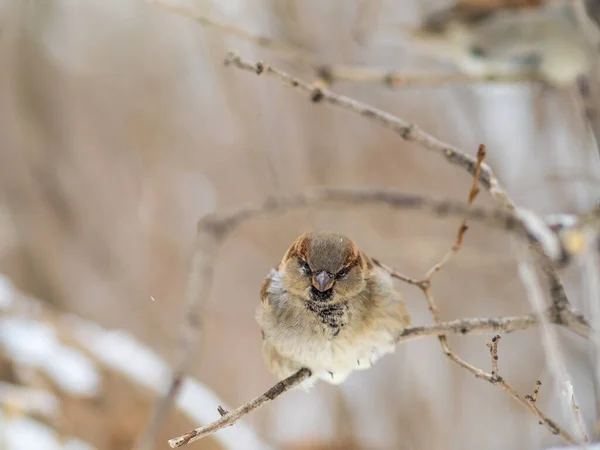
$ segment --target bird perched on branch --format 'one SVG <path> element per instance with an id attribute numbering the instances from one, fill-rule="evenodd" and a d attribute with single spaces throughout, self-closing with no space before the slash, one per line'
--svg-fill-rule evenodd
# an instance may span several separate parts
<path id="1" fill-rule="evenodd" d="M 521 4 L 501 7 L 476 4 L 460 3 L 448 9 L 431 14 L 418 29 L 408 30 L 409 41 L 420 51 L 433 57 L 453 63 L 462 72 L 476 76 L 506 76 L 523 74 L 536 77 L 554 87 L 562 87 L 575 84 L 579 76 L 587 74 L 590 69 L 591 48 L 580 29 L 570 2 L 553 1 L 542 5 Z"/>
<path id="2" fill-rule="evenodd" d="M 283 379 L 303 367 L 310 369 L 313 375 L 304 386 L 308 387 L 318 378 L 333 384 L 340 384 L 353 370 L 369 368 L 380 356 L 394 351 L 396 336 L 411 323 L 400 294 L 394 288 L 390 275 L 371 261 L 349 238 L 334 233 L 316 232 L 301 235 L 288 249 L 278 267 L 267 276 L 261 291 L 261 301 L 257 313 L 257 320 L 261 328 L 263 339 L 263 355 L 268 367 L 278 378 Z"/>

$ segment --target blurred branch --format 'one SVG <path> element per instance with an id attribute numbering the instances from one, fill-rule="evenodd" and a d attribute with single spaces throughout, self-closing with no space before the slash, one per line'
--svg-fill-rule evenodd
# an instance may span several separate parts
<path id="1" fill-rule="evenodd" d="M 585 297 L 585 302 L 587 303 L 590 322 L 594 328 L 591 337 L 591 357 L 592 361 L 595 403 L 597 413 L 594 428 L 595 441 L 599 437 L 600 431 L 600 331 L 596 328 L 600 326 L 600 292 L 600 236 L 592 234 L 588 231 L 585 237 L 592 242 L 584 254 L 582 265 L 582 285 L 586 286 Z"/>
<path id="2" fill-rule="evenodd" d="M 584 426 L 580 416 L 580 409 L 577 403 L 575 398 L 573 386 L 570 381 L 566 380 L 563 385 L 562 395 L 566 398 L 570 405 L 574 421 L 576 423 L 578 432 L 583 440 L 584 443 L 589 443 L 589 438 L 587 434 Z"/>
<path id="3" fill-rule="evenodd" d="M 558 341 L 558 337 L 555 329 L 551 328 L 548 320 L 545 316 L 540 318 L 541 340 L 546 356 L 549 370 L 555 380 L 562 385 L 569 382 L 571 378 L 564 360 Z M 518 254 L 519 258 L 518 267 L 519 275 L 528 295 L 527 296 L 531 304 L 534 311 L 538 314 L 545 309 L 544 294 L 538 280 L 535 268 L 529 257 L 529 253 L 519 248 Z M 586 442 L 587 437 L 585 432 L 580 425 L 578 414 L 574 415 L 571 403 L 571 399 L 561 396 L 561 401 L 564 417 L 570 424 L 572 429 L 576 434 L 576 442 L 581 443 Z"/>
<path id="4" fill-rule="evenodd" d="M 225 61 L 225 65 L 230 65 L 259 75 L 263 74 L 273 76 L 292 88 L 296 88 L 310 95 L 310 99 L 316 103 L 323 101 L 372 120 L 390 129 L 409 142 L 413 142 L 444 157 L 450 163 L 461 167 L 473 175 L 477 164 L 477 159 L 455 147 L 441 141 L 422 130 L 415 124 L 403 120 L 389 113 L 326 89 L 302 81 L 278 69 L 263 62 L 252 62 L 241 58 L 238 54 L 230 52 Z M 483 163 L 480 172 L 479 181 L 499 204 L 508 210 L 512 210 L 516 207 L 488 165 Z"/>
<path id="5" fill-rule="evenodd" d="M 560 430 L 555 424 L 542 413 L 539 409 L 536 404 L 537 398 L 542 384 L 540 380 L 536 380 L 536 386 L 532 394 L 525 395 L 525 400 L 528 402 L 529 406 L 533 412 L 539 419 L 539 424 L 548 426 L 553 430 L 553 434 L 559 434 Z"/>
<path id="6" fill-rule="evenodd" d="M 433 86 L 459 84 L 519 83 L 540 82 L 540 78 L 534 73 L 525 72 L 517 74 L 487 75 L 478 76 L 462 73 L 411 72 L 395 71 L 380 68 L 342 65 L 324 65 L 317 68 L 317 78 L 328 85 L 338 82 L 351 82 L 380 85 L 391 88 L 401 88 L 417 86 Z"/>
<path id="7" fill-rule="evenodd" d="M 579 80 L 579 96 L 582 104 L 581 107 L 587 120 L 589 127 L 594 137 L 596 148 L 600 151 L 600 85 L 597 83 L 600 78 L 600 60 L 597 49 L 600 42 L 600 32 L 597 21 L 598 17 L 595 15 L 597 7 L 593 5 L 596 1 L 592 2 L 580 0 L 572 0 L 571 7 L 582 34 L 586 39 L 590 49 L 590 58 L 593 58 L 590 64 L 590 68 L 589 72 Z"/>
<path id="8" fill-rule="evenodd" d="M 343 65 L 323 65 L 318 67 L 315 63 L 316 57 L 307 51 L 283 44 L 276 39 L 247 31 L 233 24 L 203 14 L 190 8 L 164 0 L 146 0 L 150 3 L 163 8 L 173 13 L 195 21 L 203 26 L 216 29 L 224 33 L 255 44 L 259 47 L 274 51 L 285 56 L 291 56 L 314 68 L 317 78 L 328 85 L 336 82 L 347 81 L 361 83 L 378 84 L 389 87 L 396 88 L 415 86 L 432 86 L 456 84 L 511 83 L 539 82 L 540 78 L 535 73 L 525 72 L 517 74 L 505 74 L 476 76 L 462 73 L 442 73 L 428 72 L 414 73 L 398 72 L 377 68 Z"/>
<path id="9" fill-rule="evenodd" d="M 204 230 L 199 227 L 186 292 L 186 303 L 185 316 L 181 328 L 174 365 L 175 368 L 167 391 L 163 397 L 159 398 L 151 415 L 149 423 L 146 429 L 141 435 L 135 448 L 141 450 L 154 448 L 154 444 L 159 428 L 170 411 L 182 385 L 192 357 L 194 347 L 198 345 L 201 335 L 201 320 L 200 315 L 201 299 L 208 296 L 213 276 L 213 264 L 219 242 L 219 235 L 208 230 Z"/>
<path id="10" fill-rule="evenodd" d="M 213 28 L 225 33 L 253 43 L 263 48 L 275 51 L 279 53 L 297 58 L 306 62 L 313 60 L 314 58 L 311 54 L 298 48 L 293 48 L 287 45 L 283 44 L 277 40 L 266 36 L 252 33 L 227 22 L 212 18 L 206 16 L 197 11 L 165 0 L 146 0 L 151 4 L 159 6 L 173 13 L 195 21 L 203 26 Z"/>

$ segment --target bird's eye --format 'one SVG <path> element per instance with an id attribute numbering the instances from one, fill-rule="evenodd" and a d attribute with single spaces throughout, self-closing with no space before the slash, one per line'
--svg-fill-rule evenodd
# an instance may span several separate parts
<path id="1" fill-rule="evenodd" d="M 336 278 L 343 278 L 347 276 L 350 270 L 350 268 L 349 267 L 345 267 L 336 273 Z"/>
<path id="2" fill-rule="evenodd" d="M 302 270 L 307 276 L 311 275 L 312 271 L 311 271 L 310 267 L 306 261 L 302 260 L 300 260 L 300 266 Z"/>

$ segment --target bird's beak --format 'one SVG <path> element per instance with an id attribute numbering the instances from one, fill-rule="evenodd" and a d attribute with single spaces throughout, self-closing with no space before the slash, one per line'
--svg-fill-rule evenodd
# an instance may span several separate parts
<path id="1" fill-rule="evenodd" d="M 326 291 L 331 288 L 335 280 L 327 271 L 319 271 L 316 275 L 312 277 L 312 284 L 315 288 L 321 292 Z"/>

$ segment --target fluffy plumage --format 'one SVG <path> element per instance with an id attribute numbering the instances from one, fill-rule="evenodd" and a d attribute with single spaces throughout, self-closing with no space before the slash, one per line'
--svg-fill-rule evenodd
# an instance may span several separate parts
<path id="1" fill-rule="evenodd" d="M 331 233 L 318 232 L 305 234 L 299 237 L 286 252 L 279 266 L 268 275 L 261 290 L 261 302 L 256 316 L 263 335 L 263 355 L 270 370 L 281 380 L 302 367 L 308 367 L 316 377 L 334 384 L 342 383 L 352 370 L 369 368 L 382 354 L 394 352 L 394 339 L 401 330 L 410 324 L 410 319 L 399 293 L 395 290 L 390 275 L 377 266 L 347 237 Z"/>

